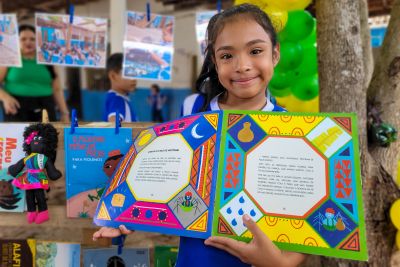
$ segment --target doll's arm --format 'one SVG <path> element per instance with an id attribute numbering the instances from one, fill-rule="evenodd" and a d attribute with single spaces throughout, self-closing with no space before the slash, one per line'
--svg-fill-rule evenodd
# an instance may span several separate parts
<path id="1" fill-rule="evenodd" d="M 8 167 L 8 171 L 11 176 L 16 177 L 23 169 L 25 165 L 24 160 L 23 158 L 16 163 Z"/>
<path id="2" fill-rule="evenodd" d="M 58 170 L 55 167 L 53 163 L 49 159 L 46 163 L 45 168 L 47 172 L 47 176 L 52 180 L 56 180 L 60 178 L 62 175 L 62 173 Z"/>

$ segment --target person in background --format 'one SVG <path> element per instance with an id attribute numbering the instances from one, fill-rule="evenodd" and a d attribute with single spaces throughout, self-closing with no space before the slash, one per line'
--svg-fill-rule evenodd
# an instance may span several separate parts
<path id="1" fill-rule="evenodd" d="M 152 84 L 150 88 L 151 90 L 151 94 L 148 98 L 148 103 L 150 104 L 152 113 L 152 121 L 155 122 L 163 122 L 162 109 L 167 100 L 166 96 L 160 92 L 160 87 L 156 84 Z"/>
<path id="2" fill-rule="evenodd" d="M 122 77 L 122 71 L 123 57 L 122 53 L 115 53 L 110 56 L 107 60 L 107 64 L 106 71 L 111 84 L 111 89 L 107 93 L 103 118 L 104 121 L 115 121 L 117 111 L 119 112 L 119 116 L 121 121 L 128 122 L 133 122 L 137 121 L 136 115 L 131 105 L 129 97 L 129 93 L 134 91 L 136 88 L 137 81 L 130 79 L 126 79 Z"/>
<path id="3" fill-rule="evenodd" d="M 3 104 L 4 120 L 8 122 L 14 121 L 21 122 L 36 122 L 41 121 L 42 114 L 41 110 L 46 109 L 48 113 L 50 121 L 56 121 L 56 106 L 60 114 L 60 120 L 64 122 L 69 122 L 69 113 L 59 79 L 53 67 L 53 66 L 37 64 L 36 59 L 35 27 L 28 25 L 21 25 L 19 28 L 19 35 L 22 59 L 22 67 L 0 67 L 0 84 L 3 83 L 4 87 L 0 87 L 0 100 Z"/>

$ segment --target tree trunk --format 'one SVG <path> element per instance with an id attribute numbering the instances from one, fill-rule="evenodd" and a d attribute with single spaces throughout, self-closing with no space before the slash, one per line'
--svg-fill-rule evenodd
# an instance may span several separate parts
<path id="1" fill-rule="evenodd" d="M 305 266 L 389 266 L 394 240 L 395 231 L 389 220 L 388 211 L 393 200 L 400 197 L 400 193 L 393 180 L 393 167 L 398 158 L 398 144 L 392 145 L 390 149 L 374 148 L 369 154 L 367 138 L 367 93 L 366 80 L 368 80 L 368 70 L 365 66 L 368 59 L 364 60 L 363 53 L 368 53 L 368 43 L 363 48 L 362 37 L 367 33 L 361 33 L 362 29 L 369 29 L 360 23 L 361 13 L 365 9 L 364 2 L 349 0 L 337 0 L 333 1 L 317 0 L 316 3 L 318 39 L 319 73 L 321 112 L 355 112 L 358 117 L 358 126 L 360 142 L 361 172 L 363 179 L 363 194 L 369 258 L 369 262 L 359 262 L 322 257 L 310 257 Z M 383 103 L 384 112 L 383 119 L 396 125 L 395 121 L 399 119 L 399 111 L 400 103 L 394 103 L 400 101 L 399 89 L 395 87 L 395 79 L 399 85 L 400 73 L 400 60 L 396 60 L 396 55 L 399 59 L 399 53 L 393 55 L 393 51 L 399 51 L 400 46 L 390 52 L 384 49 L 391 49 L 388 43 L 399 45 L 399 30 L 389 29 L 382 50 L 391 55 L 383 55 L 373 75 L 373 85 L 377 77 L 382 77 L 387 80 L 376 83 L 381 85 L 375 97 Z M 396 0 L 393 9 L 396 25 L 400 23 L 400 15 L 397 11 L 400 0 Z"/>
<path id="2" fill-rule="evenodd" d="M 382 120 L 391 124 L 398 130 L 400 130 L 400 27 L 400 0 L 396 0 L 393 4 L 392 9 L 391 16 L 384 41 L 380 51 L 380 55 L 378 59 L 368 92 L 368 97 L 376 101 L 381 112 L 381 116 Z M 400 160 L 400 143 L 399 141 L 392 144 L 389 148 L 385 149 L 374 147 L 370 149 L 371 155 L 378 160 L 388 173 L 396 177 L 397 167 L 397 161 Z"/>
<path id="3" fill-rule="evenodd" d="M 360 30 L 362 46 L 364 74 L 364 87 L 368 89 L 373 72 L 374 66 L 374 62 L 372 48 L 371 43 L 370 30 L 368 22 L 368 4 L 367 0 L 360 0 Z"/>

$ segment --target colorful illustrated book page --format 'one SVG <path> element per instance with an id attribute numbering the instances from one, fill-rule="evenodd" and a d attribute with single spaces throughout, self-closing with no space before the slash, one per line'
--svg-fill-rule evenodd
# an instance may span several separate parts
<path id="1" fill-rule="evenodd" d="M 119 133 L 115 133 L 115 128 L 75 128 L 75 132 L 72 134 L 70 128 L 64 128 L 66 182 L 67 217 L 74 218 L 92 218 L 95 212 L 99 200 L 104 190 L 114 171 L 122 158 L 128 151 L 132 144 L 132 128 L 120 128 Z"/>
<path id="2" fill-rule="evenodd" d="M 1 123 L 0 126 L 0 212 L 24 212 L 25 208 L 25 191 L 18 188 L 11 184 L 14 178 L 8 174 L 8 167 L 17 162 L 25 156 L 25 152 L 23 150 L 23 145 L 24 141 L 23 134 L 25 127 L 29 126 L 28 124 L 16 123 Z"/>
<path id="3" fill-rule="evenodd" d="M 198 238 L 206 238 L 212 235 L 223 236 L 249 242 L 252 236 L 243 223 L 242 216 L 247 213 L 277 246 L 285 250 L 359 260 L 367 260 L 365 224 L 362 206 L 357 124 L 355 114 L 325 114 L 283 113 L 248 111 L 219 111 L 208 113 L 203 113 L 160 124 L 141 132 L 120 165 L 98 206 L 94 220 L 97 225 L 116 227 L 121 224 L 133 229 L 166 233 Z"/>
<path id="4" fill-rule="evenodd" d="M 36 255 L 35 260 L 36 266 L 53 267 L 61 266 L 76 267 L 80 267 L 80 255 L 81 245 L 79 244 L 59 242 L 43 241 L 36 241 Z"/>

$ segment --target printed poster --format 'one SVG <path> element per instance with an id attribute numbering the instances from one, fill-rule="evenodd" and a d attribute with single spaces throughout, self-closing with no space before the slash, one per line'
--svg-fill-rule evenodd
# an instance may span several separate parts
<path id="1" fill-rule="evenodd" d="M 36 23 L 37 55 L 37 62 L 41 64 L 47 64 L 67 66 L 80 67 L 105 68 L 107 47 L 107 19 L 74 16 L 71 24 L 69 15 L 36 13 L 35 19 Z"/>
<path id="2" fill-rule="evenodd" d="M 25 156 L 25 152 L 23 150 L 23 132 L 25 127 L 29 126 L 28 124 L 4 123 L 0 123 L 0 212 L 24 212 L 25 208 L 25 191 L 18 188 L 12 185 L 12 180 L 15 178 L 8 174 L 8 167 L 17 162 Z"/>
<path id="3" fill-rule="evenodd" d="M 210 19 L 216 14 L 217 14 L 217 11 L 208 11 L 204 12 L 200 12 L 196 13 L 196 36 L 197 40 L 200 50 L 200 54 L 204 60 L 205 55 L 205 51 L 207 47 L 206 40 L 206 36 L 208 24 Z"/>
<path id="4" fill-rule="evenodd" d="M 126 154 L 132 143 L 132 129 L 128 128 L 120 128 L 117 135 L 114 128 L 85 128 L 77 127 L 72 135 L 70 128 L 64 128 L 65 156 L 66 184 L 67 212 L 67 217 L 74 218 L 89 218 L 93 217 L 98 202 L 108 182 L 121 159 Z"/>
<path id="5" fill-rule="evenodd" d="M 116 227 L 123 223 L 128 229 L 151 231 L 205 239 L 212 235 L 223 236 L 249 242 L 252 237 L 242 221 L 242 216 L 247 213 L 280 249 L 313 254 L 360 260 L 367 260 L 366 234 L 363 208 L 358 143 L 357 122 L 354 114 L 286 113 L 251 111 L 218 111 L 198 114 L 154 126 L 141 132 L 122 161 L 98 205 L 94 221 L 98 225 Z"/>
<path id="6" fill-rule="evenodd" d="M 18 32 L 18 25 L 17 20 L 15 14 L 0 14 L 0 66 L 9 66 L 20 67 L 22 66 Z"/>
<path id="7" fill-rule="evenodd" d="M 123 74 L 124 78 L 166 81 L 171 81 L 172 74 L 174 27 L 174 17 L 154 14 L 150 15 L 149 21 L 146 13 L 130 11 L 126 12 L 126 19 L 124 45 L 124 53 Z"/>

